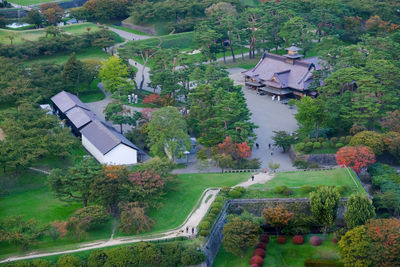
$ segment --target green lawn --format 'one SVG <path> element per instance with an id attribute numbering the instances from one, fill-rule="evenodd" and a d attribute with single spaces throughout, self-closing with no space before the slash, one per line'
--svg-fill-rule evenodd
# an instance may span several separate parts
<path id="1" fill-rule="evenodd" d="M 275 236 L 272 236 L 270 241 L 267 245 L 266 254 L 267 254 L 264 260 L 264 266 L 273 267 L 304 267 L 304 260 L 309 258 L 318 259 L 327 259 L 338 260 L 339 258 L 337 252 L 337 246 L 331 242 L 332 236 L 328 234 L 326 242 L 325 240 L 322 245 L 318 247 L 311 246 L 309 243 L 309 239 L 311 236 L 306 237 L 306 242 L 302 245 L 296 245 L 291 242 L 291 237 L 287 237 L 287 244 L 277 244 Z M 245 252 L 245 256 L 242 258 L 236 256 L 224 250 L 222 246 L 216 257 L 213 266 L 216 267 L 246 267 L 250 265 L 250 260 L 254 251 L 254 248 L 249 249 Z"/>
<path id="2" fill-rule="evenodd" d="M 23 62 L 28 65 L 29 65 L 37 63 L 52 62 L 59 64 L 61 64 L 66 63 L 69 57 L 72 52 L 69 52 L 65 53 L 58 53 L 53 55 L 36 57 L 35 59 L 30 60 Z M 76 53 L 77 59 L 81 60 L 88 59 L 100 60 L 104 60 L 110 57 L 110 55 L 99 48 L 88 48 L 90 49 L 83 50 Z"/>
<path id="3" fill-rule="evenodd" d="M 89 91 L 83 92 L 79 94 L 79 97 L 82 102 L 87 103 L 99 101 L 103 100 L 105 97 L 104 93 L 100 90 L 96 90 L 98 91 Z"/>
<path id="4" fill-rule="evenodd" d="M 38 40 L 41 37 L 45 36 L 45 29 L 39 29 L 20 31 L 16 31 L 10 30 L 0 29 L 0 43 L 10 44 L 10 40 L 7 37 L 8 35 L 13 34 L 15 35 L 15 39 L 13 41 L 14 44 L 23 43 L 25 40 L 34 41 Z M 92 23 L 84 23 L 80 24 L 72 25 L 60 27 L 63 31 L 73 34 L 80 34 L 86 32 L 86 28 L 89 27 L 91 28 L 91 32 L 98 30 L 100 28 L 96 24 Z"/>
<path id="5" fill-rule="evenodd" d="M 182 50 L 187 49 L 185 50 L 195 49 L 196 47 L 195 43 L 194 42 L 194 32 L 187 32 L 183 33 L 179 33 L 170 35 L 165 35 L 148 39 L 129 42 L 132 43 L 139 44 L 143 44 L 151 46 L 156 47 L 160 44 L 160 39 L 162 40 L 161 47 L 162 48 L 176 48 Z"/>
<path id="6" fill-rule="evenodd" d="M 107 25 L 110 27 L 121 30 L 135 34 L 140 35 L 149 35 L 149 34 L 136 30 L 129 28 L 121 26 L 114 25 L 110 24 L 111 25 Z"/>
<path id="7" fill-rule="evenodd" d="M 316 186 L 320 185 L 337 186 L 346 185 L 352 188 L 357 188 L 356 183 L 361 190 L 362 188 L 358 180 L 359 179 L 354 178 L 354 182 L 347 169 L 343 168 L 336 168 L 329 170 L 307 171 L 285 172 L 277 173 L 275 177 L 271 180 L 264 184 L 258 184 L 250 186 L 250 188 L 273 188 L 280 185 L 284 185 L 288 187 L 294 187 L 292 188 L 300 187 L 304 185 Z"/>
<path id="8" fill-rule="evenodd" d="M 8 2 L 12 3 L 25 6 L 28 5 L 37 4 L 47 2 L 51 2 L 55 0 L 12 0 Z"/>
<path id="9" fill-rule="evenodd" d="M 150 210 L 149 215 L 151 218 L 155 219 L 157 223 L 152 232 L 158 232 L 170 229 L 179 226 L 186 218 L 195 205 L 201 195 L 206 188 L 213 187 L 230 187 L 248 179 L 250 174 L 246 173 L 228 174 L 213 173 L 209 174 L 199 173 L 197 174 L 184 174 L 178 175 L 178 183 L 169 190 L 165 197 L 160 209 L 154 209 Z"/>

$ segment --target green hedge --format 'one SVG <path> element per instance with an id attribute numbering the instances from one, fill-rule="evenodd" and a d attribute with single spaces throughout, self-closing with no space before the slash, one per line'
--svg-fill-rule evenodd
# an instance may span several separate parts
<path id="1" fill-rule="evenodd" d="M 340 262 L 336 260 L 324 259 L 306 259 L 304 262 L 304 266 L 307 267 L 341 267 L 345 266 Z"/>

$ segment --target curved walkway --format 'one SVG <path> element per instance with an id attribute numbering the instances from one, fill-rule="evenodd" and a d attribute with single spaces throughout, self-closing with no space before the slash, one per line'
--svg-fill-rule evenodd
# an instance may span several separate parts
<path id="1" fill-rule="evenodd" d="M 204 216 L 205 216 L 211 205 L 214 201 L 218 193 L 222 189 L 218 188 L 208 188 L 203 193 L 199 201 L 183 223 L 179 227 L 157 234 L 129 237 L 122 237 L 114 239 L 112 234 L 110 239 L 106 241 L 103 240 L 79 245 L 79 248 L 67 250 L 44 253 L 38 252 L 31 252 L 23 256 L 14 256 L 0 261 L 0 263 L 12 262 L 14 261 L 31 259 L 43 257 L 73 253 L 124 244 L 129 244 L 144 241 L 151 241 L 167 239 L 183 236 L 192 237 L 197 234 L 196 229 Z M 235 186 L 240 186 L 247 187 L 254 184 L 260 183 L 264 183 L 273 178 L 273 175 L 266 173 L 260 173 L 253 176 L 255 177 L 253 182 L 251 178 L 247 181 L 241 183 Z M 194 230 L 194 234 L 192 234 L 192 227 Z M 187 227 L 189 231 L 186 231 Z"/>

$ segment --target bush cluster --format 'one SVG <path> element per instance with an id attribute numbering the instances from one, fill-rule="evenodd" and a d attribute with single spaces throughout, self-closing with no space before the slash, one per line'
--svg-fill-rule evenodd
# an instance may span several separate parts
<path id="1" fill-rule="evenodd" d="M 300 235 L 295 235 L 292 239 L 292 240 L 294 244 L 298 244 L 299 245 L 304 244 L 304 237 Z"/>
<path id="2" fill-rule="evenodd" d="M 222 191 L 217 197 L 212 205 L 211 205 L 209 213 L 206 215 L 200 223 L 198 227 L 200 237 L 201 236 L 207 236 L 217 216 L 221 210 L 223 206 L 226 199 L 226 195 L 225 197 L 226 192 L 230 192 L 227 188 L 222 190 Z"/>
<path id="3" fill-rule="evenodd" d="M 285 244 L 286 242 L 286 238 L 282 236 L 278 236 L 280 237 L 277 237 L 277 243 L 281 244 Z"/>
<path id="4" fill-rule="evenodd" d="M 245 188 L 241 187 L 235 187 L 228 192 L 228 196 L 233 199 L 238 198 L 240 198 L 246 190 Z"/>
<path id="5" fill-rule="evenodd" d="M 287 187 L 283 185 L 279 186 L 276 186 L 274 189 L 274 193 L 277 194 L 284 195 L 288 196 L 293 195 L 293 191 L 291 190 Z"/>
<path id="6" fill-rule="evenodd" d="M 322 243 L 322 241 L 320 237 L 318 236 L 312 236 L 310 239 L 310 244 L 313 246 L 320 246 Z"/>
<path id="7" fill-rule="evenodd" d="M 344 137 L 344 136 L 339 138 L 337 137 L 333 137 L 329 139 L 321 137 L 317 139 L 313 138 L 309 139 L 309 138 L 304 139 L 303 142 L 297 143 L 295 146 L 295 150 L 301 152 L 307 153 L 311 153 L 311 152 L 319 149 L 334 148 L 340 148 L 350 143 L 352 136 L 348 136 Z"/>
<path id="8" fill-rule="evenodd" d="M 20 261 L 17 264 L 13 263 L 4 266 L 37 267 L 35 266 L 46 267 L 55 266 L 59 267 L 76 266 L 74 267 L 83 266 L 93 267 L 102 266 L 155 266 L 160 267 L 196 265 L 205 261 L 205 255 L 194 246 L 186 246 L 183 242 L 175 241 L 176 242 L 156 243 L 143 242 L 130 246 L 119 247 L 103 250 L 96 250 L 92 252 L 87 259 L 81 259 L 81 258 L 71 254 L 60 256 L 56 264 L 46 260 Z"/>

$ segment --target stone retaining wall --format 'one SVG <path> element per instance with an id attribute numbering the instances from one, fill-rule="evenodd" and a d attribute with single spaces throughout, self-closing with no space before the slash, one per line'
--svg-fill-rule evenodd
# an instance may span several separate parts
<path id="1" fill-rule="evenodd" d="M 25 15 L 26 17 L 26 11 L 22 9 L 12 8 L 6 8 L 4 9 L 0 9 L 0 16 L 2 16 L 6 18 L 15 18 L 15 19 L 24 17 Z"/>
<path id="2" fill-rule="evenodd" d="M 152 35 L 156 35 L 156 32 L 154 26 L 141 26 L 125 22 L 121 22 L 121 26 L 126 27 L 131 29 L 136 30 Z"/>

